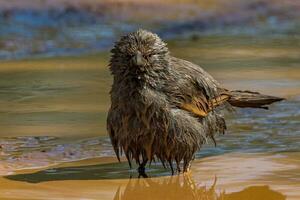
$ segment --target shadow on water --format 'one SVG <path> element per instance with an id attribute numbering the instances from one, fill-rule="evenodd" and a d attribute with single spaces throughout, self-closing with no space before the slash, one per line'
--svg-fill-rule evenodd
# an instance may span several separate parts
<path id="1" fill-rule="evenodd" d="M 99 182 L 99 188 L 96 190 L 101 193 L 101 191 L 106 190 L 104 185 L 116 192 L 112 200 L 142 199 L 146 200 L 151 199 L 163 200 L 170 199 L 174 200 L 179 199 L 204 200 L 259 200 L 263 199 L 274 200 L 285 200 L 286 196 L 277 191 L 272 190 L 268 185 L 250 186 L 244 188 L 239 191 L 233 192 L 226 192 L 218 183 L 217 177 L 213 180 L 211 186 L 194 181 L 190 174 L 183 174 L 172 176 L 161 166 L 154 166 L 147 171 L 147 175 L 152 178 L 138 178 L 138 173 L 134 170 L 127 170 L 127 163 L 124 162 L 120 163 L 114 163 L 98 165 L 65 167 L 48 169 L 29 174 L 22 174 L 6 176 L 7 179 L 32 183 L 37 183 L 51 181 L 62 181 L 61 184 L 65 180 L 74 180 L 74 183 L 80 184 L 82 182 L 75 182 L 82 180 L 98 180 L 102 181 L 114 179 L 113 182 Z M 83 190 L 87 187 L 82 184 Z"/>
<path id="2" fill-rule="evenodd" d="M 215 178 L 214 183 L 209 187 L 205 186 L 201 186 L 195 182 L 189 175 L 182 175 L 178 176 L 173 176 L 162 179 L 145 179 L 129 180 L 127 184 L 124 188 L 119 187 L 114 197 L 114 200 L 141 199 L 147 200 L 148 199 L 172 199 L 211 200 L 236 200 L 240 199 L 247 200 L 259 200 L 263 199 L 274 200 L 283 200 L 287 198 L 284 195 L 276 191 L 270 189 L 268 185 L 258 186 L 251 186 L 247 187 L 242 190 L 237 192 L 227 193 L 224 191 L 220 192 L 216 190 L 217 178 Z"/>
<path id="3" fill-rule="evenodd" d="M 144 177 L 144 175 L 139 175 L 137 171 L 137 166 L 133 166 L 130 170 L 127 162 L 122 162 L 120 163 L 114 163 L 94 165 L 80 166 L 63 167 L 57 168 L 51 168 L 32 173 L 5 176 L 5 178 L 12 180 L 33 183 L 37 183 L 49 181 L 77 180 L 94 180 L 117 179 L 123 179 Z M 168 169 L 164 169 L 161 165 L 155 164 L 148 168 L 146 172 L 148 177 L 169 176 L 171 174 Z"/>

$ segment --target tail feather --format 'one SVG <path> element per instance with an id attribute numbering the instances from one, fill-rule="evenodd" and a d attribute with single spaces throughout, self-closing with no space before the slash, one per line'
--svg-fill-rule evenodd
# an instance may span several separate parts
<path id="1" fill-rule="evenodd" d="M 246 107 L 253 108 L 257 108 L 268 109 L 267 105 L 269 105 L 275 102 L 281 101 L 285 99 L 283 98 L 272 96 L 261 94 L 257 92 L 247 91 L 236 90 L 230 92 L 231 96 L 228 101 L 232 106 L 244 108 Z"/>
<path id="2" fill-rule="evenodd" d="M 231 105 L 235 107 L 239 107 L 244 108 L 248 107 L 249 108 L 255 108 L 268 109 L 268 107 L 267 106 L 273 103 L 284 100 L 284 98 L 272 96 L 261 94 L 257 92 L 249 91 L 233 90 L 235 91 L 226 91 L 222 93 L 218 96 L 214 98 L 209 101 L 209 110 L 207 111 L 211 111 L 215 108 L 227 102 Z"/>

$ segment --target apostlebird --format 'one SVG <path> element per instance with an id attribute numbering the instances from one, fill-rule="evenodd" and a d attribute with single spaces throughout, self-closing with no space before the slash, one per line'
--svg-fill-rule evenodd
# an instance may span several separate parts
<path id="1" fill-rule="evenodd" d="M 133 160 L 139 165 L 139 172 L 144 172 L 146 164 L 154 160 L 160 160 L 164 167 L 169 166 L 174 174 L 173 165 L 176 164 L 178 172 L 188 170 L 196 152 L 210 139 L 215 142 L 214 135 L 220 133 L 224 133 L 226 126 L 222 111 L 233 106 L 267 108 L 263 106 L 282 99 L 248 91 L 229 91 L 224 88 L 210 75 L 199 66 L 190 62 L 171 56 L 166 44 L 155 34 L 145 30 L 139 30 L 121 37 L 110 52 L 112 53 L 109 65 L 113 78 L 113 84 L 111 90 L 111 104 L 107 120 L 107 128 L 115 153 L 120 161 L 120 155 L 123 151 L 130 166 Z"/>

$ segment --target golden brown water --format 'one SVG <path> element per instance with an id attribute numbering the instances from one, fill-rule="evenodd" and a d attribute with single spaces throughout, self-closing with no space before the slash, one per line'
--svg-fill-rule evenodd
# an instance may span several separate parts
<path id="1" fill-rule="evenodd" d="M 168 199 L 181 200 L 179 199 L 232 200 L 240 199 L 247 200 L 255 200 L 266 199 L 270 200 L 299 199 L 300 180 L 300 170 L 299 153 L 289 153 L 287 154 L 272 155 L 266 154 L 230 154 L 212 157 L 194 161 L 191 173 L 172 176 L 165 176 L 158 178 L 136 179 L 137 178 L 127 179 L 129 174 L 124 173 L 123 177 L 115 179 L 112 177 L 99 176 L 96 169 L 98 165 L 98 173 L 102 175 L 101 164 L 115 161 L 114 159 L 108 158 L 95 159 L 78 162 L 63 164 L 51 169 L 37 170 L 30 170 L 19 172 L 19 175 L 13 175 L 0 178 L 0 198 L 20 199 L 105 199 Z M 69 173 L 69 178 L 61 178 L 62 174 L 58 172 Z M 115 172 L 119 171 L 112 169 Z"/>
<path id="2" fill-rule="evenodd" d="M 107 66 L 108 54 L 98 54 L 91 56 L 13 61 L 4 61 L 0 63 L 0 125 L 1 129 L 0 137 L 30 135 L 47 135 L 63 137 L 85 137 L 106 135 L 105 122 L 106 114 L 109 104 L 109 99 L 108 95 L 111 79 Z M 180 41 L 170 45 L 173 55 L 184 58 L 199 64 L 207 70 L 228 89 L 251 89 L 268 94 L 294 98 L 299 95 L 300 79 L 299 40 L 284 42 L 276 39 L 274 43 L 261 41 L 257 41 L 252 38 L 213 38 L 209 37 L 198 42 L 190 42 Z M 258 43 L 254 47 L 253 43 Z"/>
<path id="3" fill-rule="evenodd" d="M 270 110 L 252 110 L 248 109 L 238 110 L 228 117 L 228 130 L 226 135 L 218 138 L 218 145 L 215 149 L 211 144 L 198 153 L 190 174 L 170 177 L 170 173 L 159 164 L 152 166 L 148 172 L 151 179 L 138 179 L 135 170 L 129 170 L 126 163 L 117 164 L 105 129 L 106 112 L 109 105 L 108 93 L 111 82 L 111 77 L 107 68 L 108 54 L 103 54 L 75 57 L 15 61 L 1 61 L 0 67 L 0 199 L 205 199 L 209 200 L 222 199 L 300 199 L 300 165 L 299 161 L 300 143 L 300 53 L 299 40 L 292 38 L 261 40 L 254 38 L 207 37 L 193 42 L 182 41 L 170 42 L 170 48 L 174 55 L 190 60 L 201 65 L 229 89 L 249 89 L 278 96 L 287 97 L 286 101 L 272 105 Z"/>

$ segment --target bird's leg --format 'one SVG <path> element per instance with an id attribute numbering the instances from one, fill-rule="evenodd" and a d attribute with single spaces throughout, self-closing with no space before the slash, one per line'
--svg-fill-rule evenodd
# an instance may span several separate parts
<path id="1" fill-rule="evenodd" d="M 140 175 L 145 174 L 145 165 L 147 164 L 148 160 L 148 158 L 144 158 L 146 159 L 143 159 L 143 162 L 139 164 L 139 166 L 138 171 Z"/>
<path id="2" fill-rule="evenodd" d="M 178 174 L 180 174 L 181 170 L 180 165 L 180 163 L 178 159 L 175 159 L 177 167 Z"/>
<path id="3" fill-rule="evenodd" d="M 181 170 L 180 166 L 178 164 L 177 167 L 178 174 L 180 174 Z"/>
<path id="4" fill-rule="evenodd" d="M 166 165 L 164 160 L 161 160 L 162 166 L 163 164 L 164 169 L 166 169 Z"/>
<path id="5" fill-rule="evenodd" d="M 173 176 L 174 174 L 174 172 L 172 160 L 170 160 L 172 159 L 168 160 L 172 174 Z"/>
<path id="6" fill-rule="evenodd" d="M 139 173 L 138 178 L 142 178 L 140 177 L 144 178 L 148 178 L 148 176 L 145 172 L 145 170 L 143 173 Z"/>

